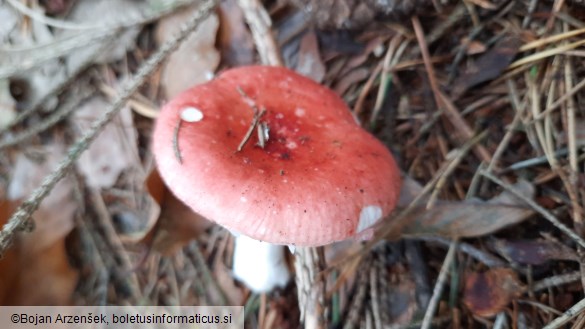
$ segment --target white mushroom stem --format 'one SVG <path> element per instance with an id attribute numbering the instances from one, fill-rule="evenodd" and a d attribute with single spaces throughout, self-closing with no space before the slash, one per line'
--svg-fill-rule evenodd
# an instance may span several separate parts
<path id="1" fill-rule="evenodd" d="M 277 287 L 284 287 L 289 281 L 291 276 L 284 257 L 284 246 L 272 244 L 255 240 L 251 238 L 240 234 L 235 236 L 235 243 L 233 261 L 233 276 L 244 284 L 256 293 L 263 293 L 268 292 Z"/>

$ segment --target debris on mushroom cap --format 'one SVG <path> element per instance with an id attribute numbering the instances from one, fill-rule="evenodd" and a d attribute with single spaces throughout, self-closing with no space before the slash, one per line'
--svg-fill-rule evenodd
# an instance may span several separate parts
<path id="1" fill-rule="evenodd" d="M 154 153 L 163 179 L 180 200 L 205 217 L 233 231 L 270 243 L 309 246 L 323 245 L 353 236 L 387 215 L 394 208 L 400 189 L 399 171 L 389 151 L 374 137 L 357 125 L 345 103 L 332 91 L 285 68 L 262 66 L 250 66 L 231 69 L 221 74 L 214 80 L 186 91 L 169 102 L 160 113 L 154 133 Z M 203 113 L 200 121 L 180 123 L 183 110 L 194 107 Z M 363 212 L 374 214 L 380 218 L 368 218 L 368 223 L 364 227 Z M 250 132 L 252 128 L 262 129 L 260 123 L 264 128 L 263 133 Z M 260 146 L 259 139 L 262 134 L 267 137 Z M 249 140 L 237 151 L 246 136 Z"/>

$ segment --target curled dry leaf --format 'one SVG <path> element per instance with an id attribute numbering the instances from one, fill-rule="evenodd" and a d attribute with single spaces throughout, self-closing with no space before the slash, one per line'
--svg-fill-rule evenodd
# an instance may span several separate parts
<path id="1" fill-rule="evenodd" d="M 219 63 L 220 57 L 218 52 L 215 47 L 215 43 L 219 22 L 217 15 L 212 14 L 200 24 L 198 28 L 168 59 L 163 68 L 161 82 L 165 95 L 169 99 L 188 88 L 207 81 L 213 76 L 215 70 Z M 168 16 L 159 21 L 155 34 L 156 41 L 159 45 L 174 37 L 175 34 L 179 32 L 182 25 L 193 15 L 193 11 L 198 10 L 198 6 L 192 6 Z"/>
<path id="2" fill-rule="evenodd" d="M 516 274 L 513 270 L 504 268 L 494 268 L 484 272 L 474 272 L 466 274 L 463 296 L 463 302 L 468 309 L 475 315 L 483 317 L 491 317 L 499 313 L 509 304 L 511 300 L 518 297 L 523 293 L 524 289 Z"/>
<path id="3" fill-rule="evenodd" d="M 455 80 L 453 88 L 453 94 L 457 97 L 461 95 L 471 88 L 500 76 L 512 61 L 516 55 L 522 42 L 518 36 L 510 35 L 499 41 L 495 46 L 479 57 L 476 61 L 471 63 L 464 73 Z"/>
<path id="4" fill-rule="evenodd" d="M 223 63 L 230 67 L 240 66 L 253 64 L 255 59 L 255 48 L 253 38 L 245 23 L 244 16 L 241 9 L 237 4 L 235 0 L 225 0 L 220 2 L 219 9 L 220 25 L 218 37 L 218 43 Z"/>
<path id="5" fill-rule="evenodd" d="M 223 293 L 227 299 L 228 305 L 245 305 L 245 296 L 243 287 L 238 287 L 234 278 L 231 273 L 231 271 L 222 261 L 216 261 L 213 269 L 213 273 L 218 287 Z M 213 295 L 211 296 L 212 300 L 216 301 L 220 300 L 218 296 L 213 296 L 219 293 L 212 289 L 209 289 L 208 293 Z"/>
<path id="6" fill-rule="evenodd" d="M 157 170 L 153 169 L 148 178 L 146 184 L 149 192 L 154 201 L 158 204 L 158 208 L 153 210 L 150 215 L 150 221 L 157 222 L 157 224 L 146 239 L 151 239 L 153 249 L 166 254 L 172 254 L 188 244 L 188 242 L 204 232 L 214 224 L 194 212 L 180 201 L 170 192 L 164 184 Z"/>
<path id="7" fill-rule="evenodd" d="M 16 116 L 15 107 L 15 101 L 12 97 L 10 91 L 10 85 L 9 80 L 5 79 L 0 79 L 0 130 L 1 130 L 12 122 Z"/>
<path id="8" fill-rule="evenodd" d="M 136 143 L 137 135 L 134 126 L 131 112 L 129 108 L 123 108 L 116 119 L 102 130 L 99 136 L 82 155 L 77 163 L 77 167 L 84 176 L 89 187 L 98 189 L 113 187 L 122 171 L 131 169 L 141 165 L 138 160 L 138 152 Z M 80 134 L 84 134 L 95 120 L 101 116 L 104 110 L 109 104 L 106 100 L 101 97 L 96 96 L 84 103 L 75 113 L 74 118 L 74 122 L 77 126 Z"/>
<path id="9" fill-rule="evenodd" d="M 397 264 L 388 268 L 388 274 L 389 278 L 380 278 L 383 280 L 388 280 L 388 282 L 379 286 L 381 288 L 388 284 L 389 289 L 388 294 L 385 298 L 389 303 L 387 310 L 389 319 L 393 325 L 397 326 L 409 324 L 418 310 L 416 298 L 416 283 L 414 282 L 413 275 L 404 266 Z"/>
<path id="10" fill-rule="evenodd" d="M 508 260 L 515 263 L 529 265 L 541 265 L 551 260 L 560 260 L 579 261 L 579 257 L 574 250 L 559 242 L 553 241 L 539 240 L 531 241 L 527 240 L 523 241 L 508 241 L 499 239 L 495 239 L 489 243 L 493 250 L 494 249 L 501 255 Z"/>
<path id="11" fill-rule="evenodd" d="M 65 240 L 61 239 L 52 245 L 39 252 L 28 254 L 21 248 L 18 249 L 18 273 L 17 278 L 11 287 L 8 297 L 5 301 L 7 305 L 27 305 L 31 306 L 40 305 L 71 305 L 73 293 L 78 281 L 79 273 L 70 266 L 67 255 L 65 244 Z"/>
<path id="12" fill-rule="evenodd" d="M 18 273 L 17 268 L 18 261 L 16 249 L 11 246 L 4 254 L 0 261 L 0 305 L 9 305 L 6 301 L 9 295 L 10 289 L 13 286 Z M 10 217 L 13 212 L 16 208 L 16 203 L 10 200 L 0 199 L 0 227 L 3 227 Z"/>
<path id="13" fill-rule="evenodd" d="M 105 0 L 77 0 L 75 5 L 66 19 L 71 22 L 75 22 L 85 26 L 99 27 L 112 29 L 121 24 L 144 16 L 144 13 L 150 10 L 151 5 L 147 2 L 130 0 L 119 0 L 115 1 Z M 67 68 L 69 72 L 73 72 L 89 61 L 95 63 L 106 63 L 122 59 L 126 54 L 126 52 L 134 48 L 137 35 L 141 31 L 139 26 L 124 29 L 113 38 L 99 40 L 69 53 L 66 59 Z M 80 34 L 80 30 L 75 29 L 63 30 L 61 37 L 67 37 Z M 81 29 L 82 32 L 92 33 L 96 29 Z"/>
<path id="14" fill-rule="evenodd" d="M 74 226 L 73 217 L 77 207 L 72 195 L 73 187 L 71 180 L 65 178 L 58 183 L 41 203 L 37 211 L 33 213 L 35 228 L 32 232 L 20 236 L 20 241 L 27 253 L 41 252 L 66 236 Z M 7 194 L 8 199 L 18 201 L 28 197 L 37 187 L 41 185 L 44 178 L 52 172 L 59 162 L 65 155 L 64 147 L 56 144 L 44 147 L 39 153 L 41 159 L 32 159 L 21 153 L 17 155 L 14 164 L 14 168 Z"/>
<path id="15" fill-rule="evenodd" d="M 318 82 L 322 82 L 325 76 L 325 71 L 326 69 L 320 55 L 319 46 L 317 41 L 317 37 L 314 31 L 309 31 L 301 38 L 299 53 L 298 62 L 295 70 L 299 73 L 308 77 Z"/>
<path id="16" fill-rule="evenodd" d="M 7 261 L 14 264 L 8 269 L 13 273 L 5 273 L 4 268 L 4 261 L 0 261 L 0 265 L 3 269 L 2 278 L 12 277 L 12 282 L 7 290 L 3 303 L 17 305 L 65 305 L 69 303 L 77 281 L 78 273 L 70 267 L 65 247 L 65 238 L 74 226 L 73 217 L 77 207 L 72 195 L 72 182 L 65 177 L 41 203 L 38 210 L 34 212 L 32 218 L 35 224 L 35 228 L 32 232 L 20 235 L 7 255 Z M 16 159 L 7 195 L 10 200 L 20 200 L 28 196 L 56 166 L 65 154 L 63 147 L 56 144 L 47 146 L 39 153 L 42 159 L 34 161 L 23 154 L 19 154 Z M 11 201 L 9 208 L 15 207 L 19 201 Z M 0 287 L 0 298 L 2 293 L 2 287 Z"/>
<path id="17" fill-rule="evenodd" d="M 532 210 L 525 207 L 523 203 L 506 191 L 487 202 L 474 201 L 452 202 L 439 202 L 429 210 L 423 205 L 416 206 L 405 218 L 402 233 L 409 236 L 424 235 L 435 235 L 464 238 L 481 236 L 489 234 L 505 227 L 517 224 L 523 221 L 533 214 Z M 534 187 L 526 181 L 520 181 L 514 185 L 516 189 L 522 191 L 528 197 L 532 198 L 534 194 Z"/>

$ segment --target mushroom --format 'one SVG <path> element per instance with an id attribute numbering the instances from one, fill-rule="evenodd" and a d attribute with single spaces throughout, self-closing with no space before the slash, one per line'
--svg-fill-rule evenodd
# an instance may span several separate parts
<path id="1" fill-rule="evenodd" d="M 286 68 L 263 66 L 246 66 L 225 71 L 210 82 L 192 88 L 177 96 L 165 105 L 158 117 L 153 137 L 154 154 L 163 180 L 177 197 L 196 212 L 230 230 L 236 237 L 234 256 L 234 275 L 257 293 L 287 284 L 289 274 L 283 256 L 282 245 L 301 246 L 321 246 L 366 233 L 370 227 L 393 210 L 398 197 L 400 186 L 399 170 L 386 147 L 358 125 L 342 99 L 329 89 Z"/>

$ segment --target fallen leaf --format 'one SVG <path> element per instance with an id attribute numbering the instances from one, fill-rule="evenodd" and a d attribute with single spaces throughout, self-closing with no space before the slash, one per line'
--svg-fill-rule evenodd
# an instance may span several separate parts
<path id="1" fill-rule="evenodd" d="M 69 265 L 64 243 L 66 237 L 74 226 L 73 218 L 77 207 L 72 194 L 73 190 L 71 181 L 67 178 L 63 178 L 51 191 L 32 215 L 35 227 L 32 232 L 18 235 L 8 254 L 8 261 L 14 265 L 8 269 L 13 273 L 2 273 L 2 277 L 13 277 L 4 298 L 3 303 L 13 305 L 66 305 L 70 303 L 73 291 L 77 283 L 78 273 Z M 38 158 L 33 160 L 21 153 L 16 156 L 13 172 L 7 194 L 13 208 L 22 199 L 30 195 L 55 168 L 60 160 L 66 156 L 62 141 L 56 141 L 56 143 L 45 147 L 37 153 Z M 2 267 L 6 265 L 1 261 Z"/>
<path id="2" fill-rule="evenodd" d="M 2 5 L 0 8 L 0 40 L 3 40 L 5 42 L 14 38 L 18 38 L 18 34 L 21 32 L 16 28 L 20 21 L 22 16 L 18 14 L 12 6 Z"/>
<path id="3" fill-rule="evenodd" d="M 463 295 L 463 302 L 468 309 L 475 315 L 483 317 L 492 317 L 499 313 L 509 304 L 511 300 L 520 296 L 524 292 L 524 287 L 518 279 L 516 274 L 513 270 L 505 268 L 494 268 L 484 272 L 476 272 L 468 273 L 465 277 L 465 285 Z"/>
<path id="4" fill-rule="evenodd" d="M 391 324 L 395 326 L 405 325 L 411 322 L 418 309 L 416 298 L 416 285 L 412 276 L 402 265 L 398 264 L 388 268 L 388 274 L 390 277 L 387 281 L 388 289 L 387 291 L 388 295 L 384 297 L 386 301 L 389 301 L 389 305 L 385 305 L 387 315 Z M 386 285 L 380 285 L 378 289 L 382 289 Z"/>
<path id="5" fill-rule="evenodd" d="M 366 68 L 358 68 L 351 71 L 347 74 L 342 77 L 335 85 L 333 89 L 338 95 L 344 95 L 347 90 L 352 86 L 362 81 L 367 79 L 371 74 L 371 70 Z"/>
<path id="6" fill-rule="evenodd" d="M 416 206 L 403 220 L 402 234 L 411 236 L 424 235 L 435 235 L 464 238 L 481 236 L 486 235 L 506 227 L 520 223 L 532 215 L 533 211 L 525 206 L 523 202 L 516 199 L 511 193 L 504 192 L 487 202 L 472 200 L 457 202 L 450 202 L 440 201 L 428 210 L 424 204 Z M 534 187 L 526 181 L 520 181 L 513 186 L 522 192 L 528 197 L 532 198 L 534 194 Z"/>
<path id="7" fill-rule="evenodd" d="M 558 242 L 554 241 L 539 240 L 531 241 L 527 240 L 523 241 L 510 241 L 499 239 L 490 240 L 490 247 L 498 252 L 502 256 L 508 260 L 519 264 L 532 265 L 541 265 L 551 260 L 566 260 L 579 262 L 579 258 L 574 250 Z"/>
<path id="8" fill-rule="evenodd" d="M 219 6 L 219 16 L 220 24 L 218 36 L 218 43 L 223 63 L 230 67 L 240 66 L 253 64 L 255 59 L 255 48 L 253 39 L 248 28 L 247 28 L 241 8 L 237 4 L 235 0 L 223 0 Z"/>
<path id="9" fill-rule="evenodd" d="M 180 249 L 187 245 L 191 241 L 211 227 L 213 223 L 194 212 L 173 195 L 164 184 L 155 168 L 150 174 L 146 182 L 149 192 L 152 197 L 158 204 L 160 211 L 153 211 L 151 215 L 157 224 L 146 239 L 151 240 L 153 249 L 165 254 L 173 254 Z"/>
<path id="10" fill-rule="evenodd" d="M 508 66 L 512 61 L 516 55 L 522 42 L 517 36 L 513 35 L 504 38 L 488 51 L 470 64 L 462 75 L 457 78 L 454 82 L 452 92 L 455 98 L 460 96 L 470 89 L 480 84 L 491 80 L 499 76 Z"/>
<path id="11" fill-rule="evenodd" d="M 97 189 L 112 187 L 116 182 L 120 174 L 125 170 L 130 170 L 139 166 L 137 144 L 137 134 L 134 128 L 131 109 L 125 107 L 120 112 L 117 118 L 103 129 L 99 136 L 81 156 L 77 163 L 78 170 L 83 174 L 89 187 Z M 96 96 L 83 103 L 72 117 L 81 135 L 86 133 L 94 121 L 102 115 L 104 110 L 109 104 L 104 98 Z"/>
<path id="12" fill-rule="evenodd" d="M 213 14 L 200 23 L 196 31 L 171 55 L 164 65 L 161 77 L 161 84 L 168 100 L 174 96 L 192 86 L 206 82 L 211 79 L 219 63 L 220 57 L 218 52 L 215 47 L 215 44 L 219 22 L 217 15 Z M 180 30 L 182 26 L 193 14 L 199 8 L 197 4 L 190 7 L 163 18 L 159 22 L 156 29 L 155 36 L 156 40 L 159 45 L 174 37 Z"/>
<path id="13" fill-rule="evenodd" d="M 0 79 L 0 131 L 12 122 L 16 116 L 15 108 L 16 104 L 15 100 L 12 97 L 10 91 L 10 85 L 9 80 L 5 79 Z"/>
<path id="14" fill-rule="evenodd" d="M 321 58 L 316 35 L 314 31 L 308 31 L 301 39 L 298 60 L 295 70 L 299 73 L 308 77 L 318 82 L 322 82 L 325 75 L 326 68 Z"/>
<path id="15" fill-rule="evenodd" d="M 476 40 L 471 40 L 470 42 L 469 38 L 463 38 L 462 43 L 463 46 L 466 46 L 466 54 L 469 55 L 479 54 L 485 52 L 487 48 L 485 44 Z"/>
<path id="16" fill-rule="evenodd" d="M 78 23 L 84 26 L 100 26 L 112 28 L 132 19 L 136 19 L 143 16 L 145 12 L 152 11 L 148 2 L 129 0 L 119 0 L 115 1 L 107 0 L 77 0 L 67 18 L 68 22 Z M 135 47 L 135 41 L 140 30 L 139 26 L 127 28 L 116 34 L 114 38 L 109 38 L 98 40 L 84 47 L 71 51 L 66 58 L 66 64 L 69 72 L 74 72 L 86 63 L 107 63 L 125 58 L 127 52 Z M 81 31 L 78 29 L 67 29 L 58 35 L 60 38 L 78 35 Z M 85 29 L 90 33 L 97 29 Z"/>
<path id="17" fill-rule="evenodd" d="M 18 273 L 17 278 L 10 290 L 9 296 L 6 300 L 7 305 L 27 305 L 31 306 L 40 305 L 71 305 L 73 293 L 77 284 L 79 273 L 70 266 L 68 260 L 65 245 L 65 240 L 61 239 L 52 245 L 46 247 L 41 251 L 33 253 L 28 253 L 21 249 L 18 255 Z"/>
<path id="18" fill-rule="evenodd" d="M 77 207 L 72 195 L 73 187 L 70 179 L 64 178 L 55 186 L 32 215 L 36 227 L 32 232 L 20 235 L 20 241 L 23 246 L 25 253 L 41 252 L 66 236 L 74 226 L 73 217 Z M 14 163 L 14 169 L 8 189 L 7 194 L 8 199 L 17 202 L 29 196 L 57 166 L 59 161 L 66 156 L 64 147 L 56 143 L 45 147 L 38 153 L 42 159 L 33 160 L 22 153 L 18 154 Z"/>
<path id="19" fill-rule="evenodd" d="M 228 305 L 243 305 L 245 302 L 245 293 L 244 289 L 237 286 L 234 278 L 231 273 L 230 269 L 226 267 L 224 263 L 220 261 L 216 261 L 213 270 L 213 276 L 216 281 L 218 286 L 224 294 L 228 301 L 227 300 Z M 216 295 L 212 300 L 220 300 Z"/>
<path id="20" fill-rule="evenodd" d="M 18 267 L 18 260 L 16 247 L 12 246 L 5 251 L 2 258 L 0 258 L 0 305 L 8 305 L 6 300 L 9 296 L 10 288 L 14 286 L 15 279 L 17 278 L 18 271 L 16 270 Z M 5 199 L 0 199 L 0 226 L 2 228 L 16 208 L 16 203 Z"/>

